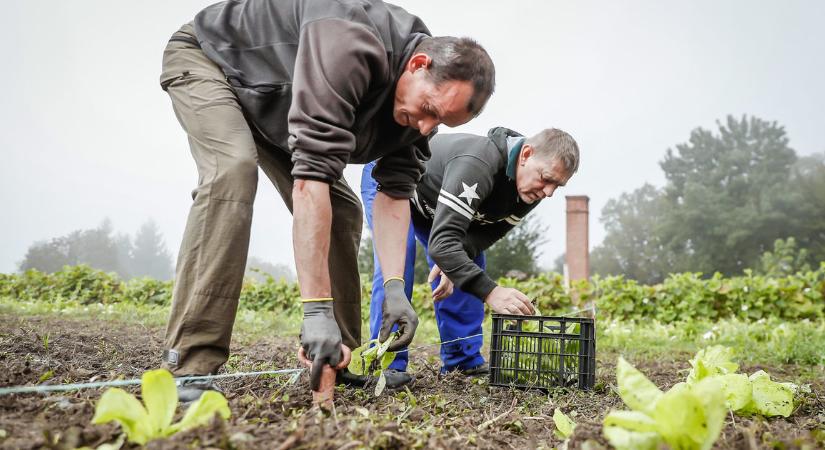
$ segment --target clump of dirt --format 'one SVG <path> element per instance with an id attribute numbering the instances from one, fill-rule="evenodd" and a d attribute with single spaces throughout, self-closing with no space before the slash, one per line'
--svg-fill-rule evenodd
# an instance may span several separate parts
<path id="1" fill-rule="evenodd" d="M 550 448 L 562 444 L 553 434 L 552 412 L 559 407 L 578 424 L 567 448 L 581 448 L 585 442 L 607 445 L 600 433 L 603 417 L 612 409 L 623 409 L 622 401 L 614 392 L 616 354 L 599 353 L 596 389 L 588 392 L 563 388 L 548 393 L 489 387 L 485 378 L 470 379 L 457 374 L 439 375 L 436 348 L 417 352 L 410 364 L 417 378 L 409 389 L 374 396 L 371 389 L 337 388 L 335 408 L 330 414 L 309 407 L 311 398 L 305 373 L 295 385 L 287 384 L 288 376 L 233 378 L 220 381 L 230 403 L 232 417 L 226 423 L 216 419 L 210 425 L 148 443 L 147 449 L 221 448 L 226 449 L 287 448 L 336 449 L 375 448 Z M 63 320 L 53 317 L 0 317 L 0 386 L 97 381 L 139 377 L 144 371 L 159 366 L 163 329 L 97 320 Z M 66 393 L 0 395 L 0 427 L 7 435 L 0 442 L 0 447 L 17 449 L 93 447 L 116 440 L 120 433 L 118 425 L 89 425 L 102 389 L 88 389 Z M 752 448 L 775 445 L 798 449 L 802 444 L 817 446 L 812 433 L 825 418 L 825 382 L 818 380 L 795 413 L 789 419 L 729 418 L 716 448 Z M 297 338 L 269 338 L 233 348 L 227 371 L 297 368 Z M 665 389 L 684 379 L 691 355 L 681 354 L 664 359 L 632 361 L 654 382 Z M 776 374 L 794 374 L 794 366 L 771 368 Z M 138 394 L 137 386 L 126 389 Z"/>

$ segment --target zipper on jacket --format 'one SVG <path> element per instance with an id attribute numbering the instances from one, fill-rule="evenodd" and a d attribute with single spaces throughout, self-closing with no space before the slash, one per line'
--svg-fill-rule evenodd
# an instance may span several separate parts
<path id="1" fill-rule="evenodd" d="M 248 83 L 241 80 L 237 77 L 231 76 L 227 76 L 226 79 L 232 87 L 238 87 L 247 89 L 251 89 L 262 94 L 268 94 L 278 92 L 284 90 L 286 85 L 290 83 Z"/>

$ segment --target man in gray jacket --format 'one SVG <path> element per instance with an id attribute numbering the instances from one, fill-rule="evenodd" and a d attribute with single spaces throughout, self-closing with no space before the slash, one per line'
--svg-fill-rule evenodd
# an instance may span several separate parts
<path id="1" fill-rule="evenodd" d="M 250 0 L 222 2 L 206 8 L 172 37 L 164 53 L 161 85 L 170 95 L 177 118 L 188 135 L 199 176 L 179 255 L 172 309 L 165 340 L 164 365 L 176 375 L 214 374 L 226 361 L 247 255 L 258 165 L 267 173 L 293 215 L 293 245 L 304 312 L 301 345 L 318 370 L 325 364 L 338 365 L 342 343 L 354 348 L 360 344 L 360 290 L 356 259 L 362 224 L 361 204 L 341 175 L 346 164 L 378 160 L 375 173 L 380 192 L 374 202 L 376 248 L 384 269 L 387 296 L 383 306 L 382 340 L 395 323 L 401 335 L 393 348 L 405 347 L 412 338 L 418 321 L 405 296 L 403 277 L 405 239 L 410 221 L 408 202 L 430 156 L 428 138 L 439 124 L 457 127 L 479 114 L 494 89 L 494 67 L 486 51 L 469 38 L 431 37 L 421 20 L 398 7 L 378 1 Z M 178 388 L 182 401 L 192 400 L 214 386 L 209 383 L 192 383 Z"/>

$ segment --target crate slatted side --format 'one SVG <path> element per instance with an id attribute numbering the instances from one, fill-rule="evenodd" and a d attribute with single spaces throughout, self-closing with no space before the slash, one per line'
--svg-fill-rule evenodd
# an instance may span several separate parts
<path id="1" fill-rule="evenodd" d="M 521 316 L 493 314 L 490 356 L 490 384 L 496 386 L 513 386 L 517 387 L 547 389 L 557 386 L 578 387 L 582 389 L 591 389 L 595 383 L 595 327 L 593 319 L 544 316 Z"/>

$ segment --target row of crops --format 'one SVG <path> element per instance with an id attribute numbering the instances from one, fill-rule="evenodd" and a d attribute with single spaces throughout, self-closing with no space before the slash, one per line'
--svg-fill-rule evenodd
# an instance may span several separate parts
<path id="1" fill-rule="evenodd" d="M 536 301 L 538 308 L 546 314 L 571 310 L 588 301 L 595 301 L 599 317 L 629 320 L 652 318 L 664 323 L 687 320 L 715 320 L 723 318 L 736 318 L 749 321 L 770 317 L 786 319 L 825 318 L 825 262 L 818 269 L 778 278 L 756 276 L 749 272 L 737 277 L 723 277 L 717 273 L 709 277 L 696 273 L 672 274 L 660 284 L 644 285 L 620 276 L 596 277 L 589 281 L 574 283 L 571 289 L 565 289 L 561 274 L 549 273 L 523 281 L 500 279 L 501 285 L 517 288 Z M 30 270 L 21 274 L 0 274 L 0 296 L 26 301 L 77 302 L 81 304 L 130 302 L 140 304 L 169 305 L 172 294 L 172 282 L 147 279 L 120 280 L 115 274 L 102 272 L 82 266 L 69 266 L 53 274 Z M 257 310 L 267 309 L 296 313 L 300 310 L 298 285 L 270 279 L 263 283 L 247 280 L 243 285 L 240 303 L 242 308 Z M 414 289 L 416 308 L 421 316 L 433 315 L 428 284 L 417 284 Z M 363 285 L 363 298 L 369 297 L 370 286 L 366 279 Z M 369 302 L 361 302 L 365 309 Z"/>

